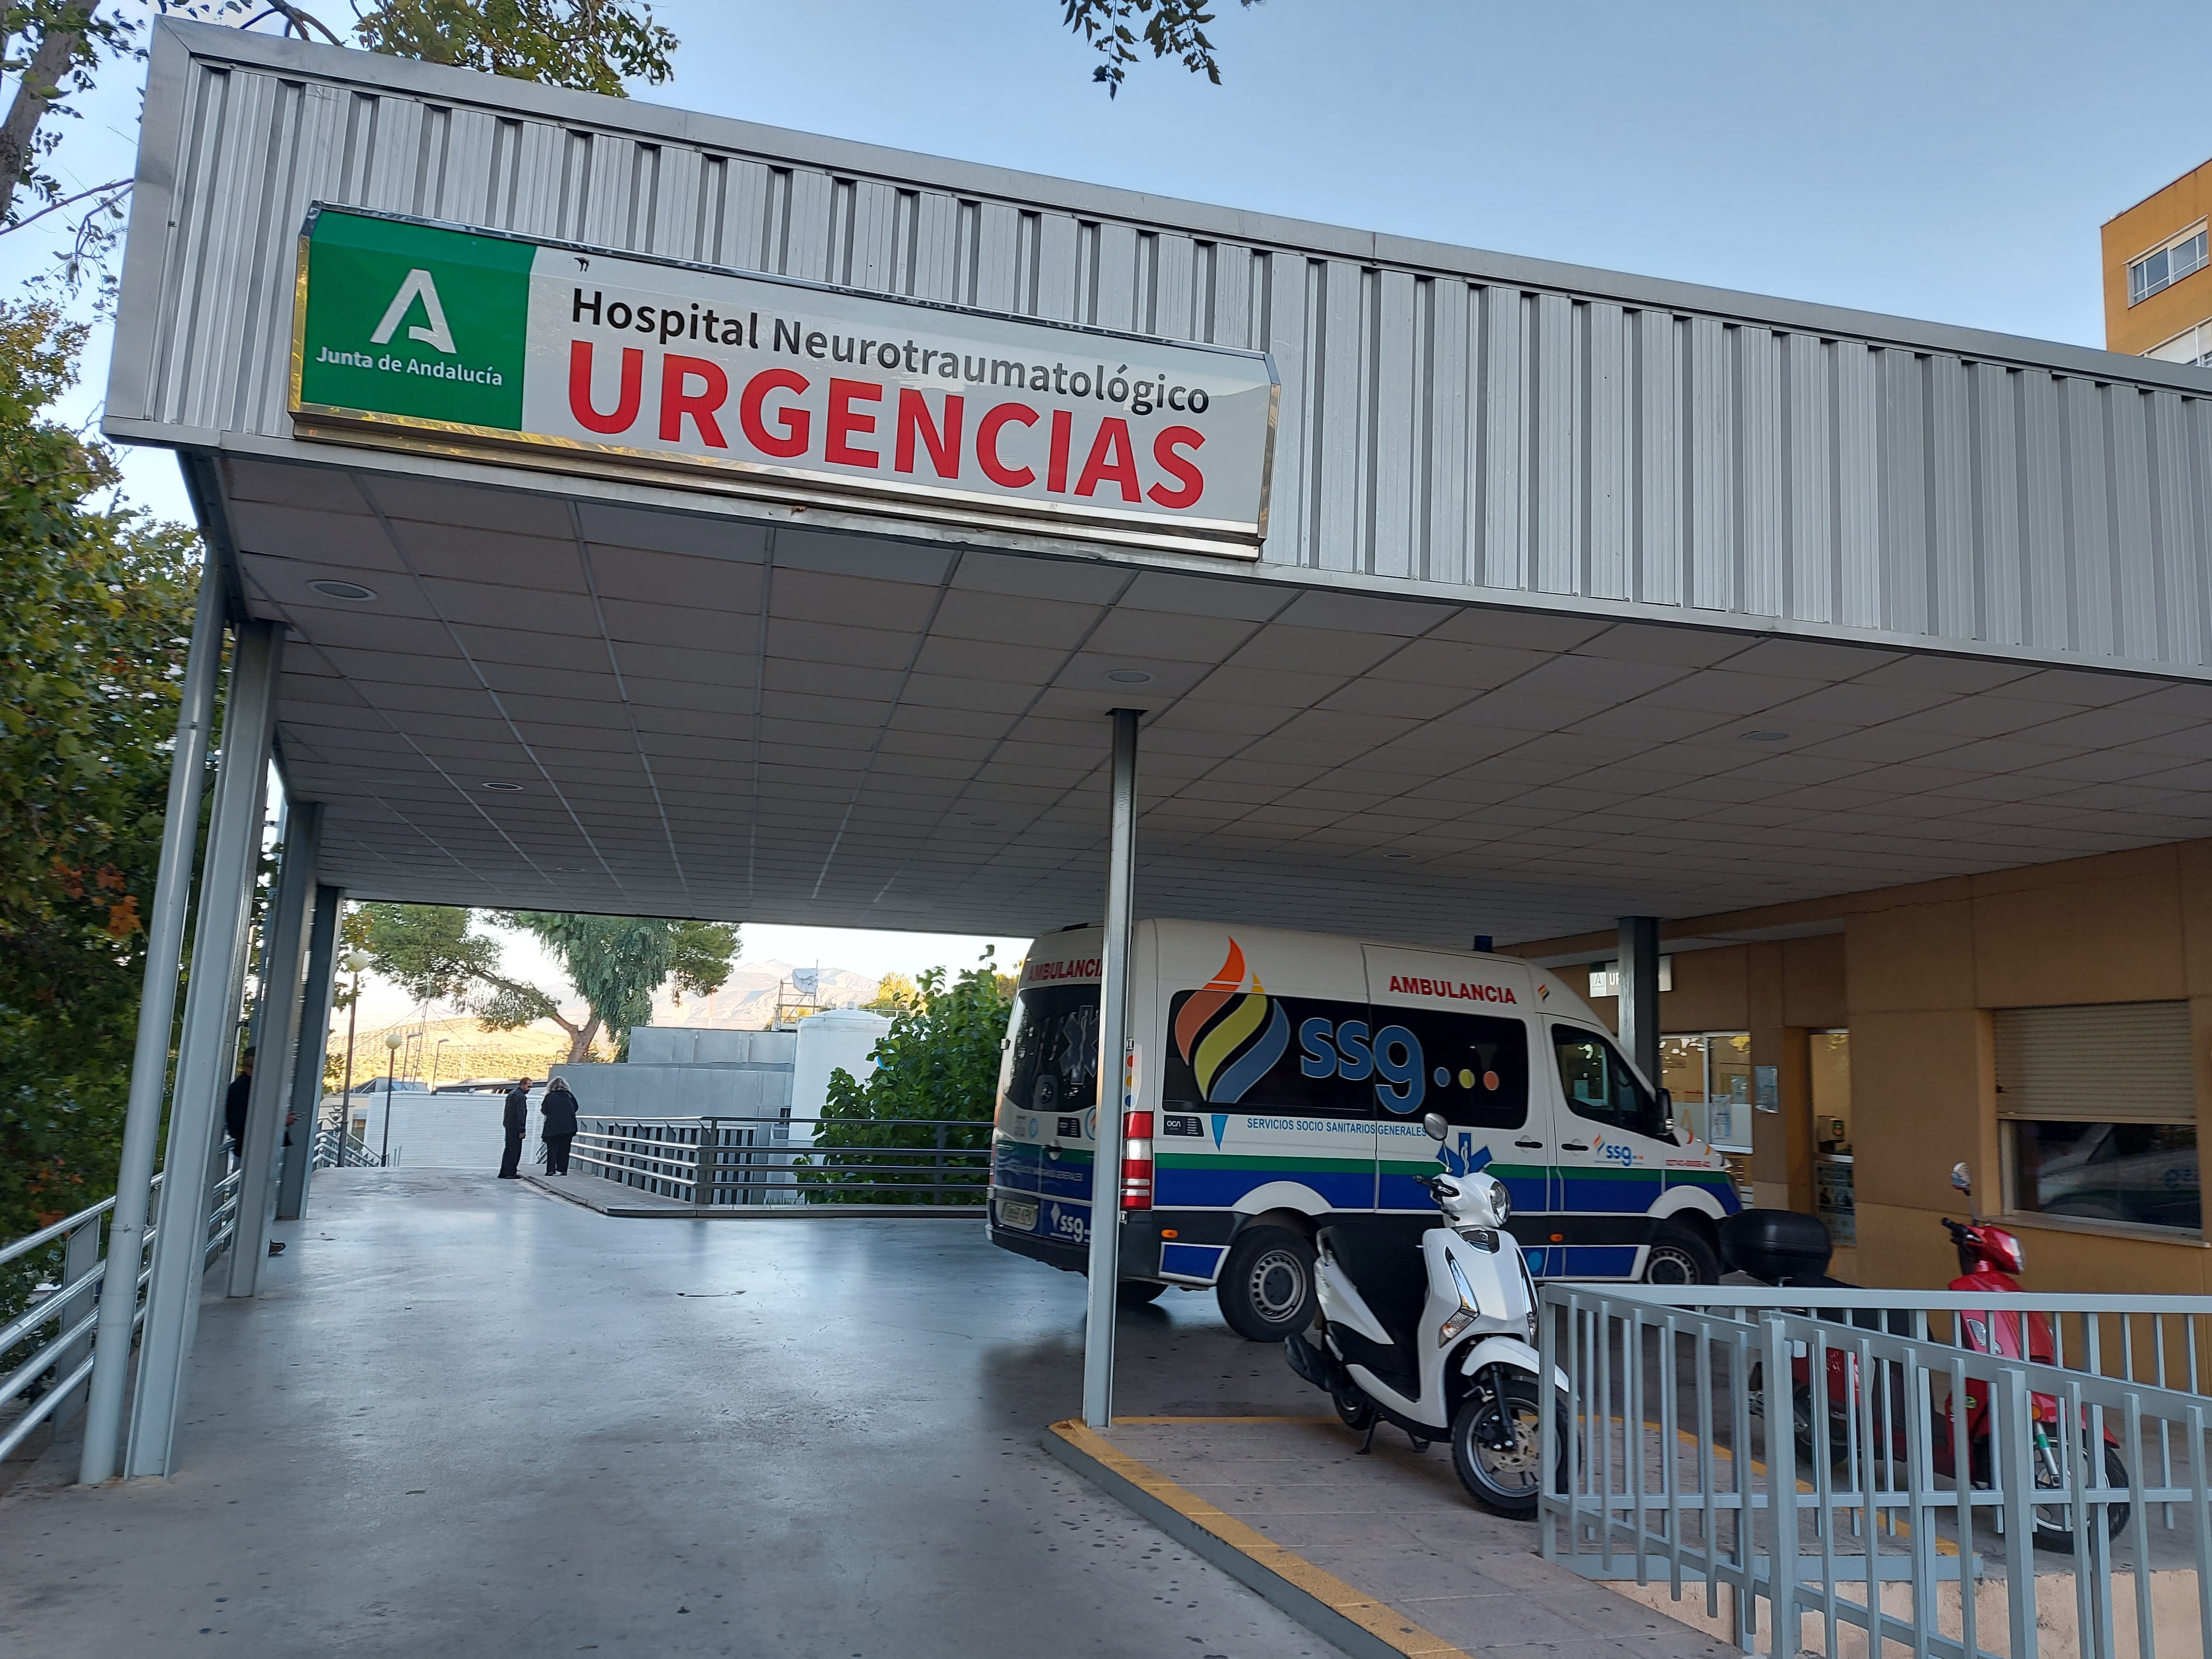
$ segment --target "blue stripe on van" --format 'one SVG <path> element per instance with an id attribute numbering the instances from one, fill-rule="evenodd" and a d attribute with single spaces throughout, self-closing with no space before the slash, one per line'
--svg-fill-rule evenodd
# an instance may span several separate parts
<path id="1" fill-rule="evenodd" d="M 1230 1158 L 1206 1158 L 1202 1166 L 1170 1167 L 1155 1164 L 1155 1206 L 1162 1208 L 1233 1208 L 1254 1189 L 1276 1181 L 1291 1181 L 1314 1190 L 1331 1208 L 1368 1210 L 1374 1202 L 1375 1183 L 1371 1164 L 1347 1169 L 1308 1167 L 1293 1170 L 1242 1167 Z"/>
<path id="2" fill-rule="evenodd" d="M 1396 1174 L 1386 1169 L 1381 1182 L 1379 1208 L 1389 1211 L 1434 1211 L 1434 1200 L 1425 1187 L 1414 1176 Z M 1546 1179 L 1540 1169 L 1530 1169 L 1527 1174 L 1500 1174 L 1516 1212 L 1546 1210 Z M 1497 1167 L 1489 1172 L 1498 1174 Z"/>

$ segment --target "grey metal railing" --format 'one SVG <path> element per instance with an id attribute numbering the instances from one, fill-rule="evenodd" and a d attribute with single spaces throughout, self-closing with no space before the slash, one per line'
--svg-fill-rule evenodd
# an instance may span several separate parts
<path id="1" fill-rule="evenodd" d="M 94 1362 L 94 1340 L 105 1268 L 106 1218 L 115 1205 L 111 1197 L 0 1248 L 0 1272 L 44 1269 L 24 1310 L 0 1328 L 0 1459 L 9 1455 L 43 1424 L 64 1425 L 82 1406 Z M 232 1168 L 214 1187 L 203 1264 L 210 1263 L 234 1238 L 242 1172 Z M 155 1175 L 152 1185 L 156 1224 L 142 1235 L 137 1291 L 142 1298 L 151 1273 L 143 1255 L 158 1231 L 158 1200 L 164 1176 Z M 134 1331 L 143 1321 L 143 1301 L 134 1309 Z"/>
<path id="2" fill-rule="evenodd" d="M 380 1167 L 380 1158 L 364 1143 L 353 1138 L 342 1128 L 323 1127 L 317 1131 L 313 1146 L 313 1167 L 319 1168 Z"/>
<path id="3" fill-rule="evenodd" d="M 582 1118 L 571 1150 L 572 1173 L 598 1176 L 693 1205 L 893 1203 L 931 1206 L 981 1205 L 988 1193 L 990 1122 L 968 1120 L 827 1120 L 775 1117 L 645 1119 Z M 861 1136 L 890 1144 L 845 1144 Z"/>
<path id="4" fill-rule="evenodd" d="M 1923 1659 L 2154 1658 L 2212 1655 L 2212 1298 L 1552 1285 L 1541 1291 L 1543 1356 L 1567 1373 L 1567 1396 L 1544 1390 L 1542 1554 L 1591 1577 L 1661 1588 L 1691 1619 L 1747 1650 L 1866 1654 L 1875 1641 Z M 2025 1354 L 2031 1315 L 2051 1326 L 2048 1361 L 1986 1352 L 1993 1330 Z"/>

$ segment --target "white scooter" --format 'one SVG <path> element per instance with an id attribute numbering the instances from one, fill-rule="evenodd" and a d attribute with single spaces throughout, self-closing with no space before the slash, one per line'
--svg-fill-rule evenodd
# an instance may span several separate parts
<path id="1" fill-rule="evenodd" d="M 1317 1269 L 1318 1312 L 1311 1331 L 1286 1338 L 1286 1356 L 1299 1375 L 1331 1395 L 1346 1426 L 1366 1433 L 1365 1452 L 1382 1421 L 1404 1429 L 1419 1451 L 1434 1440 L 1449 1438 L 1456 1473 L 1479 1504 L 1509 1517 L 1530 1517 L 1536 1509 L 1542 1476 L 1535 1291 L 1519 1246 L 1502 1228 L 1510 1212 L 1506 1189 L 1497 1178 L 1478 1172 L 1462 1176 L 1439 1175 L 1425 1182 L 1444 1220 L 1414 1235 L 1402 1218 L 1352 1218 L 1321 1230 Z M 1555 1367 L 1557 1468 L 1566 1468 L 1567 1380 Z M 1439 1141 L 1449 1132 L 1444 1118 L 1431 1112 L 1423 1125 Z"/>

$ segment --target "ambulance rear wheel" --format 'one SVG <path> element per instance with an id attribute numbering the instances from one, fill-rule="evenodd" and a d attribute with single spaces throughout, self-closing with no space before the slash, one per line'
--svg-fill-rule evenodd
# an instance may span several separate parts
<path id="1" fill-rule="evenodd" d="M 1217 1296 L 1224 1321 L 1241 1336 L 1257 1342 L 1278 1342 L 1304 1329 L 1312 1321 L 1316 1306 L 1315 1249 L 1303 1236 L 1285 1227 L 1265 1225 L 1243 1229 L 1230 1250 L 1218 1281 Z"/>

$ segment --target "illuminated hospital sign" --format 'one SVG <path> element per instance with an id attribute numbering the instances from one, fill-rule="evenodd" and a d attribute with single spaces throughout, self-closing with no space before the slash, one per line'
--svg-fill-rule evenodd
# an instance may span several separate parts
<path id="1" fill-rule="evenodd" d="M 1277 384 L 1266 356 L 870 295 L 790 280 L 652 261 L 348 210 L 317 208 L 301 241 L 290 410 L 301 434 L 463 453 L 567 471 L 657 475 L 659 482 L 805 505 L 844 505 L 967 524 L 1075 534 L 1255 557 L 1265 532 Z"/>

